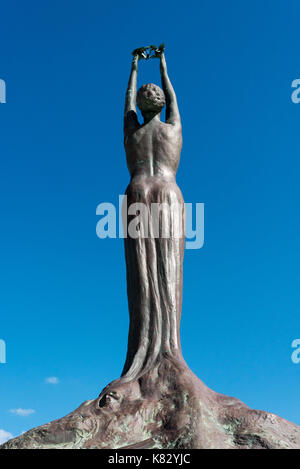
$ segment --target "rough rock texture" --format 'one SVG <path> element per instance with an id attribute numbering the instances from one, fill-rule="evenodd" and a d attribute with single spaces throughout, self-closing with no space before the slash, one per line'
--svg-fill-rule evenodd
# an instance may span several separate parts
<path id="1" fill-rule="evenodd" d="M 257 449 L 300 449 L 300 427 L 277 416 L 263 411 L 252 410 L 239 400 L 213 392 L 193 374 L 183 361 L 165 358 L 157 366 L 138 380 L 129 382 L 116 381 L 102 391 L 99 398 L 84 403 L 77 409 L 65 417 L 34 429 L 2 445 L 1 449 L 23 449 L 30 448 L 55 449 L 71 449 L 80 448 L 84 449 L 133 448 L 139 449 L 148 448 L 201 448 L 210 449 L 214 448 Z"/>

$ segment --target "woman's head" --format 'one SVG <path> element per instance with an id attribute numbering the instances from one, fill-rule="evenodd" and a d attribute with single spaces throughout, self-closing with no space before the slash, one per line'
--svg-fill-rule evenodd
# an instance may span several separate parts
<path id="1" fill-rule="evenodd" d="M 142 113 L 149 112 L 161 112 L 161 111 L 165 105 L 165 96 L 163 90 L 158 86 L 154 84 L 150 83 L 142 86 L 137 93 L 137 104 Z"/>

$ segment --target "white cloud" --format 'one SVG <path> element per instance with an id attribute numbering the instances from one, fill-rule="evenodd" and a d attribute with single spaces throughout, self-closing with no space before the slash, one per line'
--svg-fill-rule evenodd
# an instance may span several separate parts
<path id="1" fill-rule="evenodd" d="M 13 436 L 10 432 L 8 432 L 2 429 L 0 429 L 0 445 L 5 443 L 6 442 L 10 439 L 14 437 Z"/>
<path id="2" fill-rule="evenodd" d="M 53 376 L 54 377 L 49 377 L 45 379 L 45 382 L 48 384 L 57 384 L 59 383 L 59 379 L 58 378 Z"/>
<path id="3" fill-rule="evenodd" d="M 16 409 L 10 409 L 10 413 L 12 413 L 19 416 L 26 417 L 36 412 L 32 409 L 26 409 L 18 408 Z"/>

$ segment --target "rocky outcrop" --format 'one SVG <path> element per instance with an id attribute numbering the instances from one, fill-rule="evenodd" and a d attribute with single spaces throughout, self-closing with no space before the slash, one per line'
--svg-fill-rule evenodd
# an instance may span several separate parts
<path id="1" fill-rule="evenodd" d="M 66 416 L 60 419 L 36 428 L 2 445 L 1 449 L 100 449 L 153 448 L 246 449 L 300 449 L 300 427 L 277 416 L 263 411 L 253 410 L 239 400 L 216 393 L 211 390 L 194 375 L 183 361 L 165 357 L 157 366 L 135 381 L 126 382 L 117 380 L 103 390 L 97 399 L 85 402 L 77 409 Z"/>

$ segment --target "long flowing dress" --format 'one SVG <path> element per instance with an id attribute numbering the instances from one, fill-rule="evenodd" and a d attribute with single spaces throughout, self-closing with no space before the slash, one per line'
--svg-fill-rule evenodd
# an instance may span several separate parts
<path id="1" fill-rule="evenodd" d="M 182 361 L 180 338 L 180 321 L 182 302 L 183 261 L 185 237 L 184 232 L 184 202 L 181 192 L 174 179 L 170 181 L 156 177 L 143 179 L 137 182 L 132 180 L 126 191 L 127 201 L 127 207 L 135 203 L 144 203 L 150 215 L 152 204 L 166 204 L 165 210 L 162 210 L 159 220 L 159 234 L 157 238 L 157 229 L 154 225 L 158 218 L 148 216 L 148 237 L 139 236 L 135 238 L 128 236 L 125 240 L 125 254 L 127 270 L 127 287 L 130 321 L 127 356 L 121 379 L 130 380 L 137 379 L 156 365 L 164 357 L 173 357 Z M 132 217 L 128 217 L 124 222 L 129 227 Z"/>

